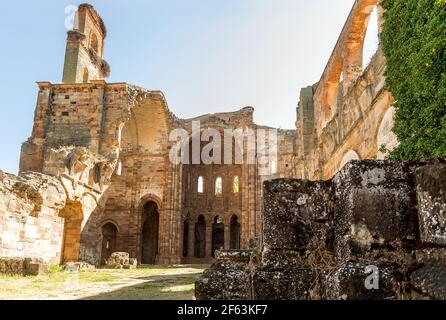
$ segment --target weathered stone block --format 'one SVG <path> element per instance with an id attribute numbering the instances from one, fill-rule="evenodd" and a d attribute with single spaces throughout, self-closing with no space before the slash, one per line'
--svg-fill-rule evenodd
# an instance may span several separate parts
<path id="1" fill-rule="evenodd" d="M 398 295 L 397 291 L 399 287 L 398 283 L 391 270 L 387 267 L 377 266 L 373 263 L 367 264 L 353 262 L 349 262 L 342 265 L 334 271 L 326 271 L 322 277 L 322 293 L 323 299 L 334 300 L 373 300 L 396 299 Z"/>
<path id="2" fill-rule="evenodd" d="M 411 278 L 411 284 L 415 290 L 431 299 L 446 300 L 446 263 L 428 263 L 423 267 L 418 270 L 412 273 Z"/>
<path id="3" fill-rule="evenodd" d="M 305 253 L 303 250 L 299 251 L 289 250 L 279 250 L 267 249 L 265 248 L 262 253 L 262 265 L 271 269 L 296 268 L 305 266 Z"/>
<path id="4" fill-rule="evenodd" d="M 309 300 L 311 296 L 311 291 L 316 281 L 317 277 L 316 271 L 309 268 L 293 269 L 286 268 L 284 269 L 276 269 L 276 270 L 263 267 L 258 267 L 253 270 L 252 280 L 253 300 Z"/>
<path id="5" fill-rule="evenodd" d="M 264 233 L 263 244 L 266 248 L 273 249 L 296 250 L 306 249 L 314 243 L 331 237 L 332 229 L 328 221 L 332 217 L 334 204 L 333 197 L 333 190 L 331 182 L 313 182 L 302 180 L 281 179 L 277 180 L 264 182 L 264 198 L 263 231 Z"/>
<path id="6" fill-rule="evenodd" d="M 108 260 L 107 258 L 106 265 L 107 267 L 112 268 L 121 269 L 125 267 L 123 266 L 129 265 L 129 253 L 123 252 L 116 252 L 111 254 L 111 255 Z"/>
<path id="7" fill-rule="evenodd" d="M 195 282 L 195 296 L 197 300 L 249 300 L 251 297 L 251 282 L 249 270 L 247 262 L 240 262 L 244 259 L 235 258 L 234 260 L 227 258 L 215 262 L 210 268 L 205 270 L 202 276 Z"/>
<path id="8" fill-rule="evenodd" d="M 446 248 L 429 248 L 427 249 L 417 250 L 415 251 L 415 255 L 416 261 L 419 263 L 436 262 L 441 262 L 446 264 Z"/>
<path id="9" fill-rule="evenodd" d="M 44 261 L 40 259 L 30 258 L 10 258 L 4 257 L 6 258 L 0 258 L 0 273 L 12 274 L 27 275 L 39 275 L 44 273 L 48 271 L 48 265 Z"/>
<path id="10" fill-rule="evenodd" d="M 215 258 L 220 261 L 227 261 L 238 262 L 249 263 L 254 251 L 251 249 L 248 249 L 244 250 L 216 250 L 215 253 Z"/>
<path id="11" fill-rule="evenodd" d="M 346 261 L 373 249 L 386 248 L 400 248 L 413 243 L 416 238 L 416 217 L 415 204 L 412 196 L 406 171 L 401 163 L 386 161 L 351 161 L 334 178 L 336 201 L 336 206 L 334 219 L 335 229 L 335 252 L 337 261 Z"/>
<path id="12" fill-rule="evenodd" d="M 419 168 L 415 171 L 416 183 L 416 188 L 418 204 L 418 210 L 420 234 L 421 239 L 423 242 L 432 243 L 439 245 L 446 245 L 446 164 L 437 163 L 439 164 L 427 165 Z"/>

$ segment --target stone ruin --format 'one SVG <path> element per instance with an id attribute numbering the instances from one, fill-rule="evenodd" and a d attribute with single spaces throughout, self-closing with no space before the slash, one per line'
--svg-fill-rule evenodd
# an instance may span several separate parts
<path id="1" fill-rule="evenodd" d="M 446 162 L 442 160 L 411 163 L 403 163 L 387 161 L 351 161 L 330 181 L 314 181 L 287 179 L 272 180 L 264 183 L 263 216 L 263 236 L 260 246 L 253 250 L 219 252 L 216 261 L 196 283 L 196 299 L 269 300 L 292 300 L 429 299 L 446 299 Z"/>

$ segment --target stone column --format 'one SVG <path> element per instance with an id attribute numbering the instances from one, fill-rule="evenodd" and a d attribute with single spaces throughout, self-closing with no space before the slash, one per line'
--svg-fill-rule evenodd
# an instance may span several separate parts
<path id="1" fill-rule="evenodd" d="M 224 248 L 225 250 L 229 250 L 230 248 L 230 225 L 225 225 L 224 228 Z"/>
<path id="2" fill-rule="evenodd" d="M 211 223 L 207 223 L 206 226 L 206 236 L 205 243 L 206 241 L 205 252 L 205 257 L 207 258 L 211 258 L 212 256 L 212 225 Z"/>
<path id="3" fill-rule="evenodd" d="M 195 233 L 195 223 L 194 221 L 190 221 L 189 223 L 188 234 L 188 255 L 186 255 L 190 258 L 193 258 L 194 256 L 194 251 Z"/>

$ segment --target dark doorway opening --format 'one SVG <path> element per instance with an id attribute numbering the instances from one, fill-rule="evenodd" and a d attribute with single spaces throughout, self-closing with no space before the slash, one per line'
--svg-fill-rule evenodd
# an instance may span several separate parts
<path id="1" fill-rule="evenodd" d="M 212 257 L 215 257 L 215 251 L 224 248 L 224 225 L 222 222 L 221 218 L 219 216 L 215 217 L 214 222 L 212 228 Z"/>
<path id="2" fill-rule="evenodd" d="M 158 245 L 159 223 L 159 217 L 158 208 L 155 202 L 149 200 L 144 206 L 142 216 L 142 232 L 141 255 L 141 264 L 155 264 L 158 251 Z"/>
<path id="3" fill-rule="evenodd" d="M 106 223 L 102 228 L 102 243 L 101 260 L 101 264 L 105 265 L 107 258 L 108 260 L 112 253 L 116 252 L 116 247 L 118 230 L 116 226 L 112 223 Z"/>
<path id="4" fill-rule="evenodd" d="M 233 215 L 231 218 L 230 231 L 230 249 L 232 249 L 236 250 L 240 249 L 240 222 L 239 224 L 237 215 Z"/>
<path id="5" fill-rule="evenodd" d="M 205 219 L 203 215 L 199 215 L 197 222 L 195 225 L 195 233 L 194 252 L 194 256 L 197 258 L 204 258 L 205 256 L 205 234 L 206 226 Z"/>

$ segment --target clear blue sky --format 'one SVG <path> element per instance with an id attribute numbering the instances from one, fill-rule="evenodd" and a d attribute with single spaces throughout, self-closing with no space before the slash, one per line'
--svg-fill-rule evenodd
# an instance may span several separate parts
<path id="1" fill-rule="evenodd" d="M 352 0 L 166 0 L 99 0 L 91 2 L 102 16 L 107 26 L 108 34 L 106 41 L 105 56 L 113 69 L 108 82 L 127 82 L 151 89 L 159 89 L 165 93 L 171 110 L 180 117 L 186 118 L 201 114 L 235 110 L 249 105 L 255 108 L 256 123 L 285 128 L 294 128 L 295 112 L 300 88 L 318 82 L 354 1 Z M 37 1 L 9 1 L 2 3 L 2 16 L 0 23 L 3 44 L 0 53 L 2 76 L 0 80 L 0 170 L 17 173 L 20 145 L 31 134 L 37 91 L 36 81 L 50 81 L 58 84 L 61 80 L 67 30 L 64 26 L 66 5 L 78 5 L 84 1 L 41 0 Z"/>

